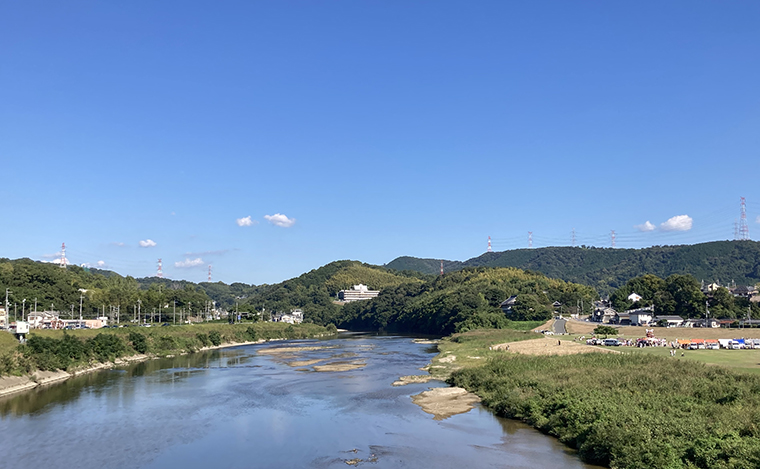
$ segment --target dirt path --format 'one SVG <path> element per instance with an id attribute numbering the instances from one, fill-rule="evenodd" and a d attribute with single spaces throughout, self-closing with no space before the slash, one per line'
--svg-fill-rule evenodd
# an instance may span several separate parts
<path id="1" fill-rule="evenodd" d="M 534 355 L 567 355 L 585 353 L 620 353 L 617 351 L 593 346 L 589 346 L 584 343 L 580 343 L 569 340 L 564 340 L 557 338 L 540 338 L 537 339 L 499 344 L 492 347 L 495 350 L 501 350 L 510 353 L 516 353 Z"/>

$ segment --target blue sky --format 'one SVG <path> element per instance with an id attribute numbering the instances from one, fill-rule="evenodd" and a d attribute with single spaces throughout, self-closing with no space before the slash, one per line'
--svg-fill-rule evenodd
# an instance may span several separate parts
<path id="1" fill-rule="evenodd" d="M 203 281 L 211 264 L 214 280 L 260 284 L 279 282 L 340 258 L 382 264 L 402 255 L 463 260 L 484 253 L 489 235 L 496 250 L 527 247 L 529 230 L 536 246 L 569 245 L 574 227 L 578 244 L 610 246 L 610 230 L 616 230 L 618 248 L 732 239 L 741 196 L 746 197 L 750 236 L 760 240 L 760 191 L 757 184 L 760 159 L 760 2 L 733 2 L 542 2 L 352 1 L 201 2 L 5 2 L 0 8 L 0 197 L 3 215 L 0 257 L 50 260 L 65 242 L 70 263 L 100 265 L 132 276 L 152 276 L 161 257 L 166 277 Z"/>

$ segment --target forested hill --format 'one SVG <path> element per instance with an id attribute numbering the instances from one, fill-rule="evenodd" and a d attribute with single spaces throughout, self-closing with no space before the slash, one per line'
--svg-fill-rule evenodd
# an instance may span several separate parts
<path id="1" fill-rule="evenodd" d="M 27 259 L 0 259 L 0 291 L 9 290 L 9 302 L 13 311 L 14 303 L 19 313 L 32 307 L 36 300 L 40 311 L 52 308 L 58 311 L 79 310 L 81 294 L 83 314 L 89 318 L 112 306 L 121 306 L 121 311 L 131 311 L 139 303 L 144 311 L 165 310 L 169 305 L 195 312 L 205 310 L 209 302 L 215 301 L 217 306 L 228 310 L 237 308 L 241 311 L 259 311 L 263 308 L 273 312 L 285 312 L 295 308 L 304 308 L 306 320 L 327 324 L 336 314 L 339 307 L 333 303 L 339 290 L 361 283 L 380 290 L 406 283 L 421 284 L 428 277 L 417 272 L 394 272 L 382 267 L 365 264 L 357 261 L 337 261 L 278 284 L 257 286 L 240 283 L 204 282 L 197 284 L 188 281 L 154 277 L 139 278 L 124 277 L 115 272 L 71 266 L 64 269 L 55 264 L 38 262 Z"/>
<path id="2" fill-rule="evenodd" d="M 690 274 L 699 280 L 718 281 L 726 284 L 734 280 L 739 286 L 760 283 L 760 243 L 753 241 L 717 241 L 693 245 L 659 246 L 641 249 L 623 249 L 580 247 L 554 247 L 512 250 L 500 252 L 487 253 L 463 262 L 455 261 L 444 261 L 444 271 L 448 272 L 468 267 L 513 267 L 540 272 L 550 277 L 581 283 L 592 286 L 602 293 L 608 293 L 625 284 L 628 280 L 646 274 L 652 274 L 662 278 L 672 274 Z M 387 269 L 412 270 L 427 274 L 434 274 L 440 271 L 440 260 L 409 257 L 399 257 L 386 265 Z"/>
<path id="3" fill-rule="evenodd" d="M 357 284 L 366 284 L 370 289 L 381 290 L 405 284 L 421 284 L 430 277 L 415 271 L 403 272 L 391 271 L 385 268 L 355 261 L 344 260 L 331 263 L 297 277 L 277 284 L 261 286 L 257 291 L 246 299 L 245 307 L 254 310 L 264 308 L 269 311 L 287 311 L 294 308 L 304 308 L 305 318 L 319 324 L 327 324 L 333 321 L 341 308 L 334 303 L 340 290 L 347 289 Z"/>
<path id="4" fill-rule="evenodd" d="M 537 321 L 536 326 L 550 318 L 555 309 L 572 312 L 582 305 L 584 313 L 588 314 L 592 308 L 592 302 L 599 297 L 592 287 L 549 278 L 539 274 L 512 268 L 494 268 L 481 267 L 464 269 L 441 276 L 435 276 L 425 283 L 406 283 L 386 289 L 375 299 L 350 303 L 343 306 L 333 322 L 339 326 L 354 330 L 384 330 L 394 332 L 412 332 L 444 335 L 484 327 L 509 328 L 511 320 L 528 321 Z M 510 313 L 505 315 L 499 305 L 512 295 L 517 295 L 517 300 Z M 559 302 L 560 306 L 554 306 L 553 302 Z"/>

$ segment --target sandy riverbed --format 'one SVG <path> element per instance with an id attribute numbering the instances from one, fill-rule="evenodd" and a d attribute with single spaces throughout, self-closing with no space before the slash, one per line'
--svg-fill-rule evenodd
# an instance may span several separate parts
<path id="1" fill-rule="evenodd" d="M 423 392 L 412 397 L 412 401 L 421 407 L 423 411 L 433 415 L 434 420 L 442 420 L 457 414 L 465 413 L 472 409 L 474 405 L 481 401 L 478 396 L 458 387 L 449 387 L 447 388 L 436 388 Z"/>

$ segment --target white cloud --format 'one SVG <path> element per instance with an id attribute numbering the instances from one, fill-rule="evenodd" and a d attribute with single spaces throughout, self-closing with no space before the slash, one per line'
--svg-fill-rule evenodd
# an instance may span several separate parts
<path id="1" fill-rule="evenodd" d="M 657 227 L 649 221 L 647 220 L 644 224 L 634 225 L 634 228 L 640 231 L 645 232 L 654 231 Z"/>
<path id="2" fill-rule="evenodd" d="M 264 218 L 274 225 L 285 228 L 291 227 L 297 220 L 294 218 L 288 218 L 286 215 L 278 213 L 274 215 L 265 215 Z"/>
<path id="3" fill-rule="evenodd" d="M 241 227 L 254 225 L 258 223 L 258 221 L 254 220 L 252 220 L 251 216 L 246 216 L 248 217 L 240 218 L 236 219 L 236 221 L 237 225 Z"/>
<path id="4" fill-rule="evenodd" d="M 673 217 L 669 219 L 665 222 L 660 225 L 660 229 L 664 231 L 687 231 L 691 229 L 693 223 L 693 219 L 687 215 L 679 215 Z"/>
<path id="5" fill-rule="evenodd" d="M 120 247 L 124 247 L 125 245 L 125 243 L 121 242 L 111 242 L 110 244 L 114 246 Z"/>
<path id="6" fill-rule="evenodd" d="M 185 261 L 179 261 L 174 263 L 175 268 L 189 268 L 200 267 L 204 265 L 204 261 L 200 258 L 192 259 L 186 258 Z"/>
<path id="7" fill-rule="evenodd" d="M 102 267 L 101 268 L 105 266 L 107 264 L 102 260 L 98 260 L 100 261 L 96 261 L 98 262 L 96 263 L 98 267 Z"/>
<path id="8" fill-rule="evenodd" d="M 150 247 L 154 247 L 158 244 L 157 243 L 150 239 L 145 239 L 147 240 L 143 240 L 139 241 L 140 248 L 141 247 L 146 248 Z"/>

